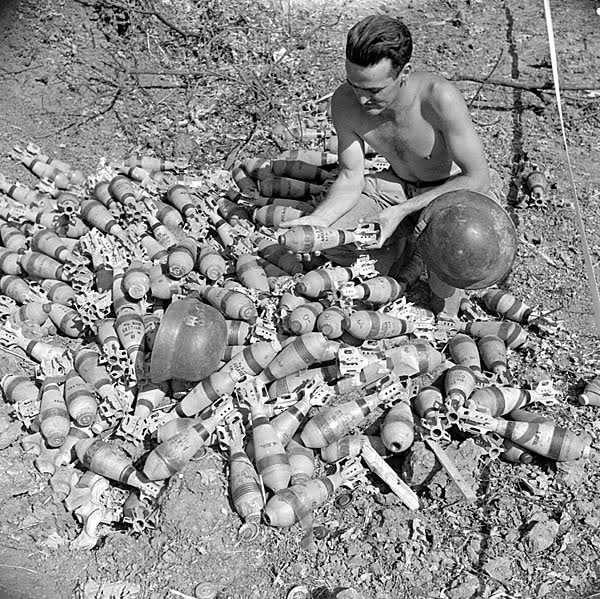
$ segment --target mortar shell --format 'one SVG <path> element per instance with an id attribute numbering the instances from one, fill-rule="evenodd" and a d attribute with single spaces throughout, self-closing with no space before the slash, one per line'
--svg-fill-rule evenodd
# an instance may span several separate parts
<path id="1" fill-rule="evenodd" d="M 99 181 L 94 187 L 92 191 L 92 195 L 94 199 L 98 201 L 110 210 L 112 208 L 119 203 L 115 200 L 110 193 L 109 188 L 110 183 L 107 181 Z"/>
<path id="2" fill-rule="evenodd" d="M 337 366 L 323 366 L 325 367 L 308 368 L 275 380 L 268 386 L 268 391 L 270 399 L 276 399 L 277 397 L 291 393 L 299 389 L 305 382 L 314 380 L 320 382 L 329 382 L 334 380 L 340 376 Z"/>
<path id="3" fill-rule="evenodd" d="M 48 317 L 50 309 L 50 304 L 43 302 L 38 302 L 36 301 L 25 304 L 8 316 L 8 322 L 17 327 L 22 325 L 28 322 L 39 325 L 44 325 Z"/>
<path id="4" fill-rule="evenodd" d="M 306 163 L 321 167 L 326 166 L 334 165 L 338 163 L 338 155 L 334 153 L 316 150 L 300 149 L 292 149 L 290 150 L 286 150 L 280 154 L 279 158 L 289 160 L 300 160 Z"/>
<path id="5" fill-rule="evenodd" d="M 243 345 L 249 342 L 252 330 L 249 323 L 241 320 L 236 320 L 226 319 L 227 336 L 226 341 L 227 345 Z"/>
<path id="6" fill-rule="evenodd" d="M 166 264 L 168 257 L 168 250 L 157 240 L 152 236 L 148 234 L 141 235 L 140 243 L 143 249 L 144 249 L 149 260 L 153 262 L 157 262 L 162 264 Z"/>
<path id="7" fill-rule="evenodd" d="M 379 403 L 378 397 L 375 395 L 363 397 L 321 410 L 306 423 L 300 435 L 301 440 L 306 447 L 315 448 L 323 448 L 333 443 L 346 435 L 366 418 Z"/>
<path id="8" fill-rule="evenodd" d="M 326 250 L 354 242 L 356 238 L 352 232 L 343 230 L 317 226 L 307 225 L 298 225 L 287 230 L 279 236 L 278 242 L 297 253 L 309 253 Z M 291 220 L 287 218 L 284 220 Z"/>
<path id="9" fill-rule="evenodd" d="M 499 457 L 505 461 L 512 463 L 519 463 L 528 464 L 533 461 L 533 456 L 531 453 L 515 443 L 507 439 L 503 439 L 503 450 Z"/>
<path id="10" fill-rule="evenodd" d="M 168 171 L 177 170 L 177 164 L 172 161 L 162 159 L 157 157 L 144 155 L 135 154 L 128 157 L 125 161 L 125 165 L 132 167 L 136 166 L 151 172 L 156 171 Z"/>
<path id="11" fill-rule="evenodd" d="M 180 229 L 183 225 L 183 217 L 177 208 L 156 200 L 155 203 L 158 208 L 156 214 L 156 218 L 166 226 L 171 229 Z"/>
<path id="12" fill-rule="evenodd" d="M 99 364 L 99 354 L 95 349 L 89 348 L 82 348 L 75 354 L 74 365 L 76 370 L 84 380 L 93 386 L 97 391 L 106 385 L 112 386 L 113 382 L 108 371 L 103 365 Z"/>
<path id="13" fill-rule="evenodd" d="M 444 377 L 444 385 L 445 393 L 447 398 L 457 398 L 463 402 L 467 400 L 475 390 L 476 382 L 476 378 L 474 372 L 466 366 L 456 365 L 447 370 Z"/>
<path id="14" fill-rule="evenodd" d="M 477 343 L 482 362 L 489 372 L 503 374 L 507 372 L 507 363 L 506 346 L 503 340 L 499 337 L 495 335 L 485 335 L 479 339 Z"/>
<path id="15" fill-rule="evenodd" d="M 337 354 L 339 343 L 326 339 L 322 333 L 314 332 L 299 336 L 286 346 L 263 371 L 257 378 L 263 383 L 267 383 L 304 369 L 317 362 L 332 360 Z"/>
<path id="16" fill-rule="evenodd" d="M 57 381 L 47 376 L 42 385 L 41 392 L 40 411 L 38 417 L 41 433 L 46 440 L 49 447 L 54 448 L 60 447 L 64 442 L 69 431 L 70 425 L 70 421 L 62 390 Z"/>
<path id="17" fill-rule="evenodd" d="M 176 413 L 182 417 L 190 417 L 202 412 L 221 396 L 231 394 L 237 381 L 237 371 L 218 371 L 213 373 L 208 377 L 194 386 L 192 390 L 184 397 L 180 401 L 176 408 Z"/>
<path id="18" fill-rule="evenodd" d="M 236 271 L 238 278 L 243 285 L 247 288 L 269 293 L 270 291 L 269 283 L 266 272 L 259 262 L 259 259 L 255 256 L 247 254 L 241 254 L 237 260 L 236 267 Z"/>
<path id="19" fill-rule="evenodd" d="M 586 383 L 584 388 L 584 392 L 580 394 L 578 399 L 580 405 L 585 405 L 600 406 L 600 378 L 595 378 Z"/>
<path id="20" fill-rule="evenodd" d="M 223 313 L 226 318 L 239 319 L 253 323 L 257 317 L 257 312 L 256 308 L 250 299 L 243 294 L 235 291 L 231 291 L 214 287 L 210 287 L 202 290 L 202 295 L 208 302 Z"/>
<path id="21" fill-rule="evenodd" d="M 130 460 L 122 456 L 114 451 L 111 446 L 100 438 L 93 438 L 89 439 L 83 439 L 77 442 L 75 449 L 79 460 L 85 468 L 107 478 L 121 483 L 139 488 L 145 482 L 133 465 Z"/>
<path id="22" fill-rule="evenodd" d="M 364 282 L 355 286 L 352 291 L 356 293 L 356 298 L 364 300 L 374 304 L 385 304 L 394 301 L 404 293 L 405 288 L 397 282 L 394 278 L 386 276 L 378 276 Z"/>
<path id="23" fill-rule="evenodd" d="M 276 176 L 300 180 L 319 185 L 332 178 L 331 173 L 315 165 L 300 159 L 273 159 L 270 163 L 272 173 Z"/>
<path id="24" fill-rule="evenodd" d="M 15 275 L 4 275 L 0 277 L 0 292 L 13 300 L 19 304 L 23 304 L 29 301 L 29 297 L 32 291 L 28 283 L 20 277 Z"/>
<path id="25" fill-rule="evenodd" d="M 116 175 L 110 180 L 108 190 L 112 197 L 124 206 L 129 205 L 135 205 L 137 202 L 137 198 L 135 186 L 130 179 L 123 175 Z"/>
<path id="26" fill-rule="evenodd" d="M 278 340 L 259 342 L 245 347 L 225 364 L 219 371 L 228 372 L 236 371 L 240 377 L 245 376 L 253 377 L 259 374 L 274 358 L 282 348 Z"/>
<path id="27" fill-rule="evenodd" d="M 404 401 L 400 401 L 390 408 L 385 415 L 381 428 L 381 439 L 386 448 L 394 453 L 404 452 L 412 446 L 415 438 L 415 426 L 414 419 L 411 407 L 409 403 Z"/>
<path id="28" fill-rule="evenodd" d="M 166 226 L 154 216 L 147 214 L 146 218 L 148 222 L 153 236 L 162 246 L 168 249 L 176 245 L 178 241 L 177 236 Z"/>
<path id="29" fill-rule="evenodd" d="M 399 376 L 414 376 L 431 372 L 441 365 L 444 359 L 443 354 L 437 350 L 430 344 L 424 340 L 417 339 L 401 345 L 385 350 L 386 364 L 393 372 Z"/>
<path id="30" fill-rule="evenodd" d="M 156 428 L 156 439 L 158 443 L 162 443 L 189 429 L 197 420 L 193 418 L 174 418 L 162 423 Z"/>
<path id="31" fill-rule="evenodd" d="M 251 196 L 258 192 L 258 187 L 253 178 L 249 176 L 247 172 L 239 164 L 233 167 L 231 172 L 232 178 L 243 195 Z"/>
<path id="32" fill-rule="evenodd" d="M 269 177 L 259 181 L 258 186 L 259 191 L 262 196 L 298 199 L 307 199 L 313 195 L 317 195 L 323 190 L 322 186 L 313 184 L 308 182 L 286 177 Z"/>
<path id="33" fill-rule="evenodd" d="M 414 411 L 420 418 L 427 418 L 431 415 L 437 414 L 443 406 L 443 394 L 437 387 L 429 386 L 425 386 L 420 389 L 418 393 L 413 399 L 412 403 Z"/>
<path id="34" fill-rule="evenodd" d="M 268 227 L 278 227 L 282 222 L 292 220 L 300 217 L 304 215 L 304 211 L 287 206 L 279 206 L 270 205 L 255 209 L 252 216 L 254 221 Z"/>
<path id="35" fill-rule="evenodd" d="M 311 302 L 297 307 L 288 315 L 286 323 L 289 330 L 296 335 L 301 335 L 314 331 L 318 317 L 324 310 L 324 306 L 318 302 Z"/>
<path id="36" fill-rule="evenodd" d="M 7 402 L 13 404 L 23 402 L 29 402 L 38 399 L 40 392 L 34 381 L 28 377 L 23 375 L 18 375 L 6 374 L 1 381 L 1 385 Z"/>
<path id="37" fill-rule="evenodd" d="M 161 265 L 157 265 L 150 268 L 149 272 L 151 289 L 151 294 L 154 298 L 162 300 L 169 300 L 176 294 L 181 293 L 182 289 L 182 283 L 162 273 Z"/>
<path id="38" fill-rule="evenodd" d="M 267 417 L 260 411 L 256 411 L 253 405 L 252 410 L 252 434 L 254 453 L 254 458 L 257 470 L 261 477 L 266 487 L 273 491 L 284 489 L 288 486 L 291 476 L 291 469 L 288 457 L 275 429 L 271 426 Z"/>
<path id="39" fill-rule="evenodd" d="M 73 288 L 68 284 L 62 281 L 51 279 L 45 279 L 39 282 L 45 293 L 49 301 L 71 307 L 76 305 L 77 295 Z"/>
<path id="40" fill-rule="evenodd" d="M 150 278 L 148 274 L 148 269 L 142 261 L 133 259 L 125 271 L 123 278 L 123 287 L 128 296 L 136 300 L 142 299 L 150 290 L 151 285 Z"/>
<path id="41" fill-rule="evenodd" d="M 189 461 L 205 444 L 209 442 L 213 431 L 206 427 L 207 422 L 196 418 L 192 425 L 160 444 L 148 455 L 144 464 L 143 472 L 151 481 L 164 480 L 182 469 Z"/>
<path id="42" fill-rule="evenodd" d="M 323 335 L 329 339 L 337 339 L 342 336 L 343 332 L 342 325 L 344 319 L 348 317 L 348 313 L 344 310 L 336 306 L 332 306 L 325 309 L 317 318 L 315 326 L 316 330 L 323 333 Z"/>
<path id="43" fill-rule="evenodd" d="M 569 461 L 589 457 L 591 440 L 588 436 L 579 436 L 566 428 L 543 422 L 539 423 L 533 423 L 518 421 L 509 421 L 498 419 L 495 422 L 495 432 L 521 446 L 539 455 L 558 461 Z"/>
<path id="44" fill-rule="evenodd" d="M 284 246 L 274 242 L 267 244 L 260 245 L 258 252 L 261 257 L 266 260 L 277 266 L 290 275 L 300 274 L 304 272 L 304 266 L 300 260 Z"/>
<path id="45" fill-rule="evenodd" d="M 186 237 L 178 242 L 178 244 L 171 249 L 168 256 L 167 263 L 168 271 L 170 276 L 176 279 L 180 279 L 189 274 L 194 268 L 196 262 L 198 249 L 196 241 L 190 237 Z"/>
<path id="46" fill-rule="evenodd" d="M 56 260 L 44 254 L 36 252 L 28 252 L 22 255 L 20 263 L 24 271 L 31 276 L 43 279 L 53 279 L 66 281 L 67 277 L 64 272 L 62 264 Z"/>
<path id="47" fill-rule="evenodd" d="M 229 484 L 232 502 L 239 516 L 245 521 L 252 521 L 256 522 L 260 521 L 260 516 L 264 506 L 263 494 L 261 490 L 259 477 L 252 463 L 243 449 L 232 450 L 230 457 Z"/>
<path id="48" fill-rule="evenodd" d="M 124 231 L 112 214 L 101 202 L 91 199 L 87 199 L 81 201 L 81 217 L 90 225 L 97 228 L 104 233 L 119 235 L 124 235 Z"/>
<path id="49" fill-rule="evenodd" d="M 33 173 L 41 179 L 47 178 L 54 182 L 55 186 L 60 189 L 66 189 L 70 187 L 70 182 L 67 174 L 60 170 L 36 158 L 24 157 L 22 161 L 31 171 Z"/>
<path id="50" fill-rule="evenodd" d="M 216 281 L 222 277 L 227 270 L 227 264 L 224 258 L 215 250 L 210 246 L 206 244 L 201 244 L 199 247 L 199 251 L 196 266 L 199 272 L 211 281 Z"/>
<path id="51" fill-rule="evenodd" d="M 472 322 L 458 323 L 459 329 L 463 332 L 480 338 L 487 335 L 495 335 L 503 339 L 507 346 L 511 348 L 517 348 L 526 347 L 528 343 L 527 333 L 518 323 L 503 321 L 470 321 Z"/>
<path id="52" fill-rule="evenodd" d="M 312 478 L 315 470 L 315 455 L 313 450 L 304 446 L 300 441 L 299 437 L 293 437 L 289 442 L 285 448 L 289 461 L 291 469 L 291 475 L 290 482 L 292 486 L 306 481 Z"/>
<path id="53" fill-rule="evenodd" d="M 95 419 L 98 407 L 96 397 L 86 382 L 79 376 L 74 369 L 67 374 L 64 387 L 65 401 L 69 413 L 71 417 L 79 426 L 84 427 L 91 426 Z"/>
<path id="54" fill-rule="evenodd" d="M 456 364 L 466 366 L 475 372 L 481 372 L 481 359 L 477 344 L 472 337 L 462 333 L 458 333 L 450 339 L 448 346 L 452 361 Z"/>
<path id="55" fill-rule="evenodd" d="M 23 269 L 21 265 L 22 258 L 24 254 L 20 254 L 4 248 L 0 248 L 0 271 L 6 275 L 14 275 L 18 276 L 23 274 Z"/>
<path id="56" fill-rule="evenodd" d="M 400 336 L 411 332 L 415 329 L 413 324 L 403 320 L 384 314 L 374 311 L 364 310 L 360 310 L 351 314 L 349 318 L 344 321 L 342 328 L 355 338 L 363 340 L 370 339 L 380 339 Z"/>
<path id="57" fill-rule="evenodd" d="M 86 331 L 86 326 L 80 314 L 74 309 L 59 303 L 51 302 L 48 316 L 59 330 L 65 335 L 72 338 L 80 338 L 84 336 Z"/>
<path id="58" fill-rule="evenodd" d="M 278 491 L 266 504 L 263 516 L 264 521 L 270 526 L 283 527 L 290 527 L 297 521 L 301 521 L 311 516 L 312 510 L 325 502 L 339 487 L 343 481 L 339 472 L 331 475 L 309 480 L 304 483 Z"/>
<path id="59" fill-rule="evenodd" d="M 298 307 L 309 303 L 309 300 L 301 296 L 298 296 L 292 293 L 288 292 L 284 292 L 279 299 L 278 308 L 281 311 L 291 312 Z"/>
<path id="60" fill-rule="evenodd" d="M 487 308 L 499 315 L 517 322 L 528 323 L 533 313 L 533 309 L 520 300 L 518 300 L 510 293 L 501 289 L 488 289 L 483 296 L 483 300 Z"/>
<path id="61" fill-rule="evenodd" d="M 249 213 L 246 209 L 225 197 L 220 197 L 217 201 L 218 212 L 221 214 L 226 221 L 233 225 L 241 220 L 251 222 L 251 217 Z"/>
<path id="62" fill-rule="evenodd" d="M 71 252 L 64 244 L 59 236 L 55 232 L 48 229 L 42 229 L 35 233 L 31 238 L 31 250 L 45 254 L 58 261 L 63 263 L 70 259 L 73 257 Z"/>
<path id="63" fill-rule="evenodd" d="M 22 185 L 16 184 L 12 185 L 8 185 L 3 188 L 4 193 L 21 204 L 28 205 L 43 203 L 44 198 L 48 198 L 50 196 L 45 195 L 38 191 Z"/>
<path id="64" fill-rule="evenodd" d="M 0 238 L 4 247 L 9 250 L 17 252 L 26 249 L 27 239 L 25 235 L 16 227 L 9 223 L 2 223 L 0 226 Z"/>

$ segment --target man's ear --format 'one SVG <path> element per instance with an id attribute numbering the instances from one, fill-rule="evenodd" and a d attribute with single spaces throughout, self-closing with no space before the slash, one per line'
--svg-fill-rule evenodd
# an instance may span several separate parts
<path id="1" fill-rule="evenodd" d="M 409 75 L 412 70 L 412 65 L 409 61 L 409 63 L 406 63 L 406 64 L 401 71 L 400 75 L 402 84 L 404 84 L 406 81 Z"/>

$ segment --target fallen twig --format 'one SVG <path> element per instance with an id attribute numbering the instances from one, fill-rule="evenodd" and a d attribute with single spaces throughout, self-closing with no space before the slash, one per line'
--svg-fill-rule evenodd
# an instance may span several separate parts
<path id="1" fill-rule="evenodd" d="M 500 62 L 503 55 L 503 49 L 501 49 L 498 57 L 493 67 L 490 72 L 483 80 L 470 101 L 467 108 L 471 108 L 472 105 L 477 98 L 479 94 L 483 88 L 485 84 L 493 74 L 497 68 Z"/>
<path id="2" fill-rule="evenodd" d="M 512 88 L 530 92 L 538 96 L 542 94 L 554 94 L 554 90 L 553 83 L 549 82 L 541 83 L 522 83 L 518 81 L 501 78 L 483 77 L 474 76 L 462 74 L 457 74 L 448 78 L 452 81 L 470 81 L 480 83 Z M 561 89 L 567 91 L 595 91 L 598 87 L 598 83 L 591 83 L 587 85 L 561 85 Z"/>
<path id="3" fill-rule="evenodd" d="M 148 10 L 140 9 L 121 3 L 110 0 L 100 0 L 97 2 L 89 2 L 86 0 L 74 0 L 82 5 L 92 8 L 99 6 L 104 6 L 112 8 L 118 8 L 127 12 L 134 12 L 140 14 L 153 16 L 165 25 L 179 34 L 184 37 L 191 37 L 202 38 L 206 34 L 191 31 L 187 31 L 182 29 L 170 21 L 161 13 L 154 9 Z"/>
<path id="4" fill-rule="evenodd" d="M 83 119 L 72 123 L 49 133 L 40 137 L 40 139 L 45 139 L 52 136 L 62 133 L 74 127 L 79 127 L 86 124 L 91 121 L 109 112 L 113 108 L 122 91 L 119 87 L 111 100 L 108 105 L 98 112 Z"/>
<path id="5" fill-rule="evenodd" d="M 0 71 L 2 71 L 1 75 L 5 75 L 7 76 L 12 75 L 16 75 L 21 73 L 39 68 L 40 68 L 45 65 L 35 65 L 31 66 L 20 69 L 14 71 L 10 71 L 1 67 L 0 66 Z"/>

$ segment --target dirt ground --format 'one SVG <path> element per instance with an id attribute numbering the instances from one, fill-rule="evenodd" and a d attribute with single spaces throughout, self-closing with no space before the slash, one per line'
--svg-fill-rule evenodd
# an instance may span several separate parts
<path id="1" fill-rule="evenodd" d="M 559 423 L 598 442 L 600 424 L 597 409 L 577 404 L 584 383 L 600 372 L 594 315 L 554 95 L 543 2 L 473 0 L 368 2 L 362 0 L 230 2 L 181 0 L 113 2 L 102 0 L 5 0 L 0 6 L 0 172 L 9 180 L 32 186 L 38 181 L 9 156 L 11 149 L 31 142 L 92 174 L 101 158 L 120 159 L 137 150 L 191 161 L 195 168 L 230 168 L 236 160 L 280 151 L 272 134 L 275 124 L 300 122 L 343 78 L 343 48 L 347 29 L 362 16 L 379 11 L 400 15 L 412 30 L 415 42 L 414 67 L 433 70 L 455 81 L 466 98 L 489 160 L 505 181 L 505 206 L 516 223 L 520 242 L 515 266 L 503 286 L 517 297 L 565 322 L 563 329 L 550 335 L 535 335 L 533 350 L 509 353 L 516 382 L 524 386 L 550 378 L 558 392 L 558 402 L 541 410 Z M 561 463 L 538 458 L 528 465 L 481 459 L 476 446 L 465 442 L 454 456 L 478 494 L 475 502 L 466 503 L 442 470 L 415 485 L 424 507 L 410 512 L 385 486 L 374 481 L 355 490 L 350 505 L 340 508 L 331 500 L 314 512 L 318 536 L 316 554 L 302 550 L 300 526 L 282 530 L 261 525 L 258 537 L 246 543 L 237 536 L 241 522 L 230 506 L 222 453 L 212 450 L 172 479 L 161 500 L 155 527 L 138 534 L 125 525 L 103 525 L 103 538 L 92 551 L 69 548 L 82 527 L 51 492 L 47 475 L 38 472 L 18 442 L 24 434 L 6 406 L 0 408 L 0 539 L 0 599 L 126 598 L 153 599 L 192 595 L 199 582 L 215 582 L 221 599 L 273 599 L 285 597 L 297 584 L 306 586 L 312 598 L 536 599 L 540 597 L 590 599 L 600 596 L 600 495 L 597 457 Z M 554 0 L 552 6 L 570 157 L 595 273 L 600 254 L 599 212 L 600 95 L 598 78 L 600 17 L 592 0 Z M 523 176 L 537 166 L 551 182 L 547 200 L 535 206 L 524 191 Z M 0 373 L 31 372 L 31 363 L 3 352 Z"/>

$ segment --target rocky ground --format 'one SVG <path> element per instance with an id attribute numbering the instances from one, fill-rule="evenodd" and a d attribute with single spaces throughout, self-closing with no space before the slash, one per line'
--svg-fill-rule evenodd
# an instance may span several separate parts
<path id="1" fill-rule="evenodd" d="M 269 2 L 172 0 L 121 3 L 111 0 L 7 1 L 0 6 L 0 171 L 10 180 L 33 186 L 37 181 L 8 156 L 12 148 L 32 142 L 92 174 L 101 158 L 118 159 L 137 151 L 189 161 L 197 172 L 210 168 L 228 168 L 243 158 L 275 155 L 284 147 L 273 133 L 282 122 L 291 126 L 315 115 L 316 102 L 343 80 L 343 48 L 347 27 L 374 10 L 401 15 L 414 33 L 416 67 L 434 70 L 455 81 L 466 97 L 490 161 L 505 180 L 505 206 L 516 223 L 520 244 L 514 269 L 502 286 L 527 303 L 551 311 L 564 327 L 548 336 L 531 331 L 533 349 L 509 352 L 515 381 L 524 387 L 550 378 L 558 392 L 557 401 L 540 409 L 558 423 L 597 442 L 600 426 L 597 408 L 579 406 L 577 398 L 585 383 L 598 373 L 597 331 L 554 94 L 542 2 L 461 0 L 409 2 Z M 529 465 L 482 459 L 480 447 L 468 439 L 451 447 L 451 455 L 476 493 L 477 499 L 467 503 L 441 469 L 425 481 L 413 480 L 423 507 L 412 512 L 375 479 L 353 491 L 352 502 L 345 507 L 330 501 L 315 511 L 317 552 L 302 550 L 300 526 L 284 529 L 261 526 L 259 537 L 246 543 L 237 536 L 241 521 L 231 510 L 221 452 L 211 450 L 172 479 L 155 514 L 155 527 L 140 533 L 121 525 L 104 526 L 102 539 L 93 550 L 75 550 L 69 545 L 82 527 L 52 494 L 47 476 L 37 471 L 19 443 L 25 433 L 6 405 L 1 409 L 0 492 L 0 597 L 9 599 L 142 597 L 152 599 L 192 595 L 199 582 L 215 582 L 221 598 L 279 598 L 303 584 L 313 598 L 352 597 L 377 598 L 592 598 L 600 595 L 598 458 L 561 463 L 537 458 Z M 556 0 L 552 5 L 570 155 L 593 265 L 596 270 L 600 247 L 597 228 L 600 179 L 597 163 L 600 122 L 597 75 L 600 46 L 596 2 Z M 544 171 L 551 185 L 547 199 L 535 204 L 525 192 L 522 177 L 534 168 Z M 31 362 L 4 352 L 0 373 L 32 372 Z M 393 464 L 407 475 L 407 460 L 400 458 Z"/>

